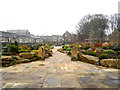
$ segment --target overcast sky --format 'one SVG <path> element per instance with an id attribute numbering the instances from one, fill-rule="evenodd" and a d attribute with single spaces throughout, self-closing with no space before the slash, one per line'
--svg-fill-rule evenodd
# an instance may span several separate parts
<path id="1" fill-rule="evenodd" d="M 6 31 L 12 29 L 12 30 L 21 29 L 28 29 L 32 34 L 37 35 L 48 35 L 57 34 L 62 35 L 67 29 L 67 31 L 75 33 L 75 27 L 80 20 L 84 15 L 91 14 L 102 14 L 100 13 L 107 15 L 113 14 L 118 12 L 118 1 L 120 0 L 0 0 L 0 31 Z"/>

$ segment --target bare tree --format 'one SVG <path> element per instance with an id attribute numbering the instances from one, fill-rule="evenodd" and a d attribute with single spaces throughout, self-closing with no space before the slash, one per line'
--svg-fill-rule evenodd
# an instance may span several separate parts
<path id="1" fill-rule="evenodd" d="M 110 22 L 110 29 L 112 33 L 115 29 L 118 29 L 118 25 L 119 19 L 118 18 L 118 14 L 112 14 L 110 17 L 109 24 Z"/>
<path id="2" fill-rule="evenodd" d="M 103 38 L 106 34 L 105 30 L 108 28 L 108 19 L 104 16 L 106 15 L 100 14 L 96 14 L 92 15 L 87 15 L 82 18 L 76 27 L 77 35 L 78 35 L 78 39 L 80 39 L 82 35 L 82 41 L 85 41 L 85 39 L 89 38 L 90 32 L 91 34 L 94 30 L 94 32 L 97 36 L 97 38 Z"/>

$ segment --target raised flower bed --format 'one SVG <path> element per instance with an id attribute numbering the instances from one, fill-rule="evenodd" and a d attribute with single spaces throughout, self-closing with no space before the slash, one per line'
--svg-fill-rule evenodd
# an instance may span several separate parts
<path id="1" fill-rule="evenodd" d="M 71 56 L 71 51 L 67 51 L 67 48 L 72 47 L 70 46 L 78 48 L 78 60 L 81 61 L 97 65 L 100 65 L 111 68 L 118 68 L 120 69 L 119 65 L 120 61 L 120 51 L 118 50 L 114 51 L 114 50 L 108 48 L 108 44 L 106 43 L 104 43 L 102 48 L 101 46 L 100 48 L 100 44 L 99 47 L 94 48 L 86 45 L 80 45 L 82 44 L 78 45 L 73 44 L 75 45 L 68 45 L 63 47 L 57 50 L 60 52 L 65 53 L 70 56 Z M 82 47 L 79 47 L 80 46 Z"/>
<path id="2" fill-rule="evenodd" d="M 5 51 L 7 52 L 2 52 L 5 54 L 1 54 L 0 60 L 1 59 L 0 65 L 4 67 L 6 67 L 17 64 L 30 62 L 38 60 L 42 60 L 41 59 L 38 55 L 39 50 L 34 50 L 36 49 L 32 46 L 28 47 L 25 45 L 24 45 L 21 47 L 20 48 L 17 44 L 17 46 L 14 44 L 10 44 L 7 49 L 9 49 Z M 48 58 L 48 57 L 52 56 L 52 51 L 50 47 L 52 47 L 51 45 L 49 48 L 49 45 L 42 45 L 42 46 L 44 49 L 45 54 L 44 58 Z M 41 47 L 40 44 L 39 47 Z"/>

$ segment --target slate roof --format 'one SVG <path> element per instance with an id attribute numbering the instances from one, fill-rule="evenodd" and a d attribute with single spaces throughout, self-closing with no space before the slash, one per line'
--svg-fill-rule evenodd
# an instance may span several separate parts
<path id="1" fill-rule="evenodd" d="M 0 31 L 0 36 L 7 37 L 15 37 L 13 38 L 20 37 L 24 37 L 31 38 L 31 36 L 20 35 L 15 33 L 8 32 L 2 31 Z"/>
<path id="2" fill-rule="evenodd" d="M 20 34 L 24 34 L 29 31 L 27 30 L 7 30 L 7 32 L 15 33 Z"/>

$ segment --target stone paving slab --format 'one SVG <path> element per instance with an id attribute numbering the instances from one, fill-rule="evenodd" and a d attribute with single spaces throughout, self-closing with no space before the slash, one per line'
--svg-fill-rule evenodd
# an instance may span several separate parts
<path id="1" fill-rule="evenodd" d="M 41 88 L 43 86 L 41 84 L 37 84 L 25 83 L 8 83 L 4 85 L 3 88 Z"/>
<path id="2" fill-rule="evenodd" d="M 60 75 L 59 74 L 55 74 L 51 75 L 53 74 L 48 74 L 45 79 L 44 84 L 43 82 L 43 87 L 49 87 L 47 88 L 56 87 L 61 87 Z"/>
<path id="3" fill-rule="evenodd" d="M 40 90 L 46 90 L 44 89 L 51 88 L 49 89 L 56 88 L 62 90 L 67 90 L 67 88 L 71 88 L 73 90 L 80 90 L 80 88 L 103 88 L 101 89 L 108 88 L 116 88 L 120 87 L 119 83 L 120 81 L 119 75 L 118 73 L 118 69 L 111 69 L 100 66 L 98 66 L 82 62 L 78 61 L 71 61 L 71 58 L 65 54 L 58 52 L 56 46 L 53 50 L 53 57 L 51 57 L 47 59 L 44 61 L 37 61 L 28 63 L 20 64 L 12 66 L 5 68 L 0 68 L 0 76 L 1 74 L 2 78 L 0 78 L 2 85 L 2 87 L 6 88 L 10 87 L 11 88 L 43 88 Z M 74 88 L 76 89 L 73 89 Z"/>
<path id="4" fill-rule="evenodd" d="M 64 88 L 68 87 L 73 88 L 81 88 L 81 87 L 78 81 L 77 80 L 76 76 L 74 75 L 76 74 L 62 74 L 61 77 L 62 87 Z"/>

